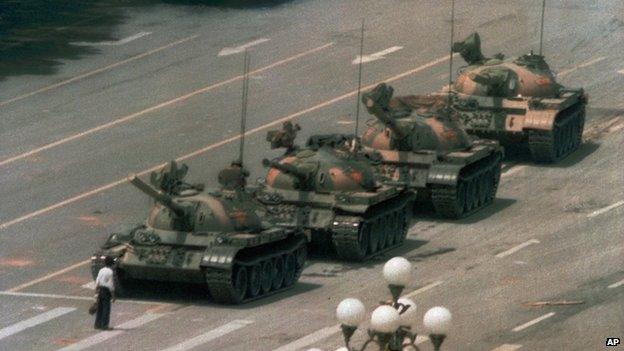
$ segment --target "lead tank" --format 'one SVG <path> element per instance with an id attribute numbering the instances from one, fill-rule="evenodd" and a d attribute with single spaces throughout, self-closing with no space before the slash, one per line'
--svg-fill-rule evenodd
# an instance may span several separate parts
<path id="1" fill-rule="evenodd" d="M 576 89 L 564 87 L 556 82 L 556 78 L 542 55 L 532 53 L 515 58 L 505 59 L 501 53 L 491 58 L 484 57 L 481 52 L 480 38 L 478 33 L 473 33 L 463 41 L 454 43 L 452 51 L 460 53 L 469 66 L 462 69 L 451 90 L 455 93 L 455 106 L 468 132 L 486 138 L 496 139 L 505 145 L 526 143 L 534 162 L 554 162 L 563 158 L 578 148 L 581 144 L 585 118 L 585 108 L 588 99 L 582 88 Z"/>
<path id="2" fill-rule="evenodd" d="M 360 261 L 403 244 L 409 225 L 413 194 L 403 185 L 384 185 L 377 182 L 373 168 L 373 159 L 360 151 L 356 137 L 338 134 L 311 136 L 304 147 L 295 146 L 294 140 L 298 127 L 286 121 L 282 130 L 269 132 L 267 138 L 273 148 L 286 147 L 285 154 L 272 160 L 265 159 L 263 163 L 269 169 L 259 198 L 281 218 L 279 225 L 289 228 L 305 227 L 313 241 L 330 245 L 342 259 Z"/>
<path id="3" fill-rule="evenodd" d="M 291 287 L 298 281 L 306 259 L 306 239 L 299 227 L 279 228 L 273 225 L 275 218 L 269 210 L 255 199 L 252 191 L 245 186 L 245 179 L 248 174 L 239 163 L 233 162 L 231 166 L 221 171 L 219 175 L 220 189 L 206 190 L 201 184 L 189 184 L 183 181 L 188 169 L 184 164 L 180 169 L 174 161 L 159 172 L 151 173 L 151 186 L 134 175 L 128 177 L 129 182 L 155 201 L 144 224 L 111 234 L 103 246 L 92 258 L 92 272 L 94 280 L 107 255 L 115 259 L 115 279 L 118 293 L 124 294 L 133 280 L 196 283 L 205 284 L 213 298 L 220 303 L 237 304 L 264 297 Z"/>
<path id="4" fill-rule="evenodd" d="M 490 204 L 495 198 L 499 182 L 503 150 L 496 141 L 477 139 L 469 136 L 457 121 L 453 112 L 449 110 L 446 97 L 441 95 L 412 95 L 393 97 L 393 88 L 383 83 L 362 95 L 362 101 L 368 110 L 376 119 L 368 122 L 368 127 L 361 137 L 362 144 L 366 150 L 380 153 L 382 160 L 378 166 L 378 171 L 383 177 L 408 184 L 410 188 L 417 192 L 419 201 L 432 205 L 438 215 L 448 218 L 458 218 L 466 216 Z"/>

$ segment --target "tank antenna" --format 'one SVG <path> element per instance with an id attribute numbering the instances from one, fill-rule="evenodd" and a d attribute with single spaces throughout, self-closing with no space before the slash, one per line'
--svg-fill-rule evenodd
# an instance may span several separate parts
<path id="1" fill-rule="evenodd" d="M 244 55 L 243 79 L 242 100 L 241 113 L 240 136 L 239 157 L 239 161 L 242 168 L 243 162 L 243 156 L 245 136 L 246 119 L 247 111 L 248 90 L 249 80 L 249 63 L 250 59 L 247 50 L 245 50 Z"/>
<path id="2" fill-rule="evenodd" d="M 451 31 L 450 36 L 449 69 L 449 74 L 448 97 L 447 102 L 450 109 L 452 101 L 451 94 L 451 88 L 453 81 L 453 74 L 452 76 L 453 68 L 453 52 L 454 30 L 454 24 L 455 4 L 455 0 L 452 0 L 451 17 Z"/>
<path id="3" fill-rule="evenodd" d="M 361 29 L 360 47 L 360 51 L 358 67 L 358 84 L 356 102 L 355 128 L 355 136 L 359 135 L 358 134 L 359 124 L 360 98 L 361 92 L 362 70 L 363 51 L 364 45 L 364 18 L 362 18 Z"/>
<path id="4" fill-rule="evenodd" d="M 546 0 L 543 0 L 542 3 L 541 23 L 540 35 L 540 39 L 539 54 L 541 57 L 542 53 L 543 38 L 544 24 L 544 20 L 545 10 Z"/>

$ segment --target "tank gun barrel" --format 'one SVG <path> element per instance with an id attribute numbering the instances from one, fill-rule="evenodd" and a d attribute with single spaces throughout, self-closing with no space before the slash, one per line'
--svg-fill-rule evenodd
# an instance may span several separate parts
<path id="1" fill-rule="evenodd" d="M 393 88 L 382 83 L 376 86 L 372 91 L 362 94 L 362 101 L 365 105 L 369 113 L 374 116 L 389 129 L 391 130 L 398 139 L 403 139 L 406 135 L 393 118 L 390 113 L 389 103 L 393 93 Z"/>
<path id="2" fill-rule="evenodd" d="M 269 160 L 265 158 L 262 162 L 263 166 L 268 167 L 272 167 L 277 169 L 285 173 L 290 174 L 296 177 L 302 181 L 306 180 L 308 177 L 307 173 L 302 171 L 295 166 L 290 164 L 286 164 L 280 163 L 274 160 Z"/>
<path id="3" fill-rule="evenodd" d="M 129 182 L 140 190 L 147 195 L 152 198 L 159 203 L 163 205 L 173 212 L 178 218 L 186 215 L 186 209 L 182 206 L 174 202 L 171 196 L 158 191 L 143 181 L 135 174 L 130 174 L 127 178 Z"/>

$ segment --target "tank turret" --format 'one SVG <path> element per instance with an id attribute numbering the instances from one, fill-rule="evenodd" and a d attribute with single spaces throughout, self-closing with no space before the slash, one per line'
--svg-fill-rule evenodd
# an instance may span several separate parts
<path id="1" fill-rule="evenodd" d="M 130 183 L 140 190 L 145 194 L 152 198 L 157 202 L 169 209 L 176 217 L 182 218 L 188 216 L 189 209 L 173 201 L 172 196 L 158 191 L 153 188 L 149 185 L 141 180 L 136 174 L 130 174 L 127 178 Z"/>

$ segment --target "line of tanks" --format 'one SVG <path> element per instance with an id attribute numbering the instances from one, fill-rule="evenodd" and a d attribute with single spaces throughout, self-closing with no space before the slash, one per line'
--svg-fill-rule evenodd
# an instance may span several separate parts
<path id="1" fill-rule="evenodd" d="M 469 65 L 460 71 L 455 84 L 442 91 L 428 95 L 393 96 L 393 87 L 382 84 L 362 94 L 362 102 L 372 117 L 361 136 L 340 134 L 312 135 L 302 147 L 294 142 L 299 126 L 286 121 L 281 129 L 266 134 L 272 148 L 285 148 L 283 156 L 261 162 L 267 169 L 266 177 L 255 186 L 246 185 L 248 174 L 240 159 L 219 172 L 219 188 L 211 189 L 184 181 L 188 168 L 172 162 L 160 171 L 151 173 L 149 185 L 132 174 L 128 181 L 155 201 L 144 223 L 110 235 L 104 245 L 92 256 L 92 272 L 95 277 L 106 256 L 115 258 L 117 290 L 122 294 L 136 280 L 187 282 L 205 284 L 214 300 L 220 303 L 237 304 L 264 297 L 294 286 L 305 266 L 309 243 L 320 243 L 330 247 L 344 260 L 361 261 L 401 245 L 405 240 L 413 211 L 426 207 L 433 208 L 440 217 L 456 219 L 467 216 L 490 204 L 496 196 L 504 153 L 502 145 L 526 143 L 534 160 L 540 162 L 555 162 L 578 148 L 581 142 L 587 98 L 582 89 L 567 89 L 557 83 L 542 55 L 531 54 L 506 60 L 500 55 L 486 59 L 481 53 L 479 36 L 475 33 L 452 47 Z"/>

